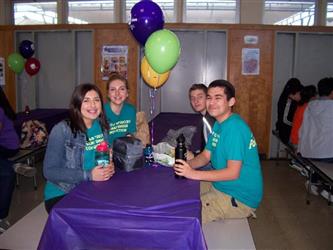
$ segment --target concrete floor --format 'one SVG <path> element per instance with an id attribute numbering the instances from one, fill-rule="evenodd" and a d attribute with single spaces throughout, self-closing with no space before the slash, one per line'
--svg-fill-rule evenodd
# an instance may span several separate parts
<path id="1" fill-rule="evenodd" d="M 333 216 L 333 206 L 328 206 L 326 200 L 320 196 L 311 195 L 311 204 L 307 205 L 305 201 L 306 194 L 305 185 L 305 177 L 301 176 L 296 170 L 289 167 L 287 161 L 262 161 L 262 165 L 264 180 L 264 199 L 257 211 L 257 219 L 250 218 L 249 222 L 256 249 L 321 249 L 326 250 L 333 249 L 333 232 L 332 228 Z M 45 182 L 41 174 L 41 164 L 38 164 L 38 187 L 35 191 L 33 187 L 32 179 L 23 177 L 20 178 L 20 187 L 15 190 L 11 206 L 9 220 L 13 224 L 42 202 L 43 198 L 43 190 Z"/>

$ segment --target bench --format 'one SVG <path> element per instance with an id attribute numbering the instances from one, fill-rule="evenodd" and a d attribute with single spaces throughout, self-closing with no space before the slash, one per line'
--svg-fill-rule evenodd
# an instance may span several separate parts
<path id="1" fill-rule="evenodd" d="M 279 154 L 281 150 L 280 148 L 281 144 L 284 146 L 284 149 L 287 149 L 288 147 L 288 150 L 294 150 L 293 146 L 290 144 L 289 143 L 287 144 L 282 141 L 279 136 L 279 132 L 276 130 L 272 130 L 272 134 L 276 137 L 278 141 L 278 145 L 277 148 L 278 148 L 277 152 L 276 159 L 280 159 Z M 286 150 L 285 151 L 287 154 L 287 159 L 288 157 L 288 151 Z"/>
<path id="2" fill-rule="evenodd" d="M 8 160 L 10 160 L 15 163 L 26 163 L 31 167 L 37 167 L 35 166 L 36 160 L 36 156 L 44 153 L 46 149 L 46 145 L 42 145 L 37 147 L 29 149 L 20 149 L 18 153 L 13 157 Z M 35 191 L 37 188 L 37 180 L 36 175 L 35 173 L 33 177 L 32 175 L 34 187 Z M 16 186 L 19 186 L 19 177 L 21 175 L 17 173 L 16 184 Z"/>
<path id="3" fill-rule="evenodd" d="M 329 190 L 328 205 L 331 205 L 331 200 L 333 193 L 333 164 L 319 161 L 311 160 L 302 156 L 301 154 L 296 152 L 293 150 L 286 148 L 288 149 L 286 149 L 293 159 L 301 166 L 309 171 L 308 183 L 306 201 L 307 204 L 310 204 L 310 198 L 309 200 L 311 188 L 311 186 L 315 183 L 311 182 L 313 174 L 317 174 L 324 181 L 325 185 L 327 185 Z"/>
<path id="4" fill-rule="evenodd" d="M 208 249 L 211 250 L 234 249 L 256 249 L 254 243 L 251 231 L 248 222 L 246 218 L 242 219 L 227 219 L 208 223 L 202 226 L 206 241 Z"/>
<path id="5" fill-rule="evenodd" d="M 317 174 L 323 180 L 325 185 L 327 185 L 329 190 L 328 205 L 331 205 L 332 192 L 333 180 L 333 164 L 324 162 L 311 160 L 302 156 L 300 153 L 296 152 L 294 148 L 291 144 L 287 144 L 283 143 L 279 137 L 278 131 L 272 129 L 272 133 L 285 148 L 287 155 L 291 157 L 298 166 L 304 169 L 307 173 L 307 182 L 308 180 L 306 199 L 306 203 L 310 205 L 310 198 L 311 186 L 316 183 L 311 182 L 312 180 L 312 175 Z"/>
<path id="6" fill-rule="evenodd" d="M 47 220 L 48 215 L 44 207 L 44 203 L 43 202 L 26 215 L 2 234 L 0 236 L 0 249 L 37 249 L 40 238 L 45 224 Z"/>

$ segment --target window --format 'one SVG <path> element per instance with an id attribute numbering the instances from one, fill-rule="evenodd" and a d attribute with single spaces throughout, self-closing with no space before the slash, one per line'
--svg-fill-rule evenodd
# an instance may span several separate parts
<path id="1" fill-rule="evenodd" d="M 68 3 L 68 23 L 73 24 L 101 23 L 111 23 L 115 22 L 114 4 L 114 0 L 88 0 L 84 1 L 76 0 L 69 0 Z"/>
<path id="2" fill-rule="evenodd" d="M 32 2 L 26 1 L 28 2 L 14 2 L 14 25 L 25 25 L 48 24 L 57 24 L 57 5 L 56 1 L 42 1 L 36 2 L 30 1 Z"/>
<path id="3" fill-rule="evenodd" d="M 163 12 L 165 22 L 175 22 L 176 18 L 175 15 L 175 11 L 174 0 L 154 0 L 155 4 L 156 2 L 162 10 Z M 130 22 L 131 14 L 131 10 L 134 5 L 140 1 L 137 0 L 126 0 L 126 21 L 127 23 Z"/>
<path id="4" fill-rule="evenodd" d="M 333 1 L 328 1 L 327 6 L 326 22 L 326 25 L 329 26 L 333 26 Z"/>
<path id="5" fill-rule="evenodd" d="M 291 25 L 312 26 L 314 23 L 315 5 L 315 1 L 303 0 L 293 0 L 289 1 L 283 0 L 285 1 L 277 0 L 266 0 L 265 3 L 264 24 L 287 25 Z"/>
<path id="6" fill-rule="evenodd" d="M 237 0 L 210 0 L 206 1 L 198 0 L 186 0 L 184 18 L 184 22 L 191 23 L 236 23 Z"/>

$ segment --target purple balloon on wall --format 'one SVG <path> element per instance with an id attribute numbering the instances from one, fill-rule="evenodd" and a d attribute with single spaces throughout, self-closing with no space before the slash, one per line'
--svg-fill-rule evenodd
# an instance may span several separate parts
<path id="1" fill-rule="evenodd" d="M 146 41 L 150 35 L 154 32 L 158 30 L 163 29 L 164 22 L 164 18 L 163 13 L 159 5 L 154 2 L 150 0 L 142 0 L 134 5 L 131 10 L 131 14 L 130 29 L 133 35 L 140 44 L 144 46 Z"/>
<path id="2" fill-rule="evenodd" d="M 32 42 L 28 40 L 23 40 L 20 44 L 19 49 L 20 53 L 23 57 L 27 59 L 31 57 L 34 54 L 35 50 L 33 42 Z"/>

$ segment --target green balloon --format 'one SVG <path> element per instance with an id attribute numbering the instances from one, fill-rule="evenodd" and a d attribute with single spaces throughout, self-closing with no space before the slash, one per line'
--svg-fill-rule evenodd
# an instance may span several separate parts
<path id="1" fill-rule="evenodd" d="M 145 47 L 145 54 L 146 58 L 150 65 L 157 73 L 162 74 L 168 71 L 173 68 L 177 61 L 180 55 L 180 43 L 178 38 L 172 31 L 165 29 L 155 31 L 155 32 L 151 34 L 146 42 Z"/>
<path id="2" fill-rule="evenodd" d="M 8 60 L 8 64 L 9 68 L 13 70 L 16 73 L 21 73 L 23 71 L 25 62 L 24 63 L 24 58 L 18 53 L 13 53 L 9 55 Z"/>

